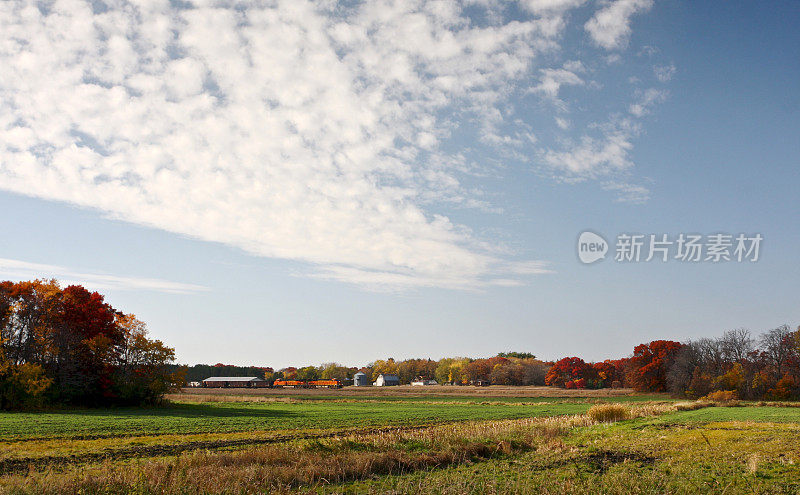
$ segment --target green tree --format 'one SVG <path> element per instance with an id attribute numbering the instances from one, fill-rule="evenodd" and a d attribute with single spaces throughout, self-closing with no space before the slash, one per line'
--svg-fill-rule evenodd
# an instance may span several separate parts
<path id="1" fill-rule="evenodd" d="M 320 368 L 320 377 L 323 379 L 334 379 L 345 380 L 350 377 L 350 369 L 338 363 L 334 362 L 328 363 L 323 363 Z"/>
<path id="2" fill-rule="evenodd" d="M 297 370 L 297 380 L 316 380 L 320 378 L 320 371 L 317 367 L 313 366 L 305 366 Z"/>
<path id="3" fill-rule="evenodd" d="M 528 352 L 501 352 L 497 354 L 497 357 L 511 358 L 526 359 L 534 359 L 537 357 L 533 354 Z"/>

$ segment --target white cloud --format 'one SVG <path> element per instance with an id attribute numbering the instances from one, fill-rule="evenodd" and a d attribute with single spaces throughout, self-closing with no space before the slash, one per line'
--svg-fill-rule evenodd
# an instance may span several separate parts
<path id="1" fill-rule="evenodd" d="M 435 278 L 421 278 L 416 274 L 409 272 L 404 273 L 396 272 L 390 274 L 359 269 L 343 266 L 328 266 L 309 276 L 316 278 L 356 283 L 376 291 L 393 291 L 414 287 L 440 287 L 454 289 L 479 290 L 486 286 L 515 286 L 522 285 L 520 277 L 549 274 L 556 273 L 549 267 L 549 263 L 541 261 L 527 261 L 523 262 L 505 262 L 497 264 L 494 274 L 500 277 L 466 283 L 460 278 L 449 279 Z"/>
<path id="2" fill-rule="evenodd" d="M 581 182 L 590 179 L 600 179 L 604 190 L 617 193 L 616 202 L 635 203 L 646 203 L 650 197 L 650 191 L 647 187 L 620 180 L 627 178 L 634 162 L 631 156 L 634 139 L 641 133 L 641 126 L 638 119 L 650 113 L 653 106 L 664 101 L 668 95 L 668 91 L 651 88 L 644 91 L 637 90 L 635 94 L 636 98 L 628 107 L 628 113 L 634 117 L 623 117 L 613 113 L 608 122 L 601 124 L 590 124 L 579 139 L 565 139 L 559 149 L 543 147 L 539 149 L 538 155 L 541 162 L 557 173 L 557 178 L 569 183 Z M 560 129 L 565 130 L 571 127 L 571 121 L 555 116 L 556 124 Z"/>
<path id="3" fill-rule="evenodd" d="M 595 44 L 608 50 L 621 48 L 626 45 L 631 32 L 630 20 L 633 15 L 650 9 L 653 4 L 653 0 L 613 0 L 606 3 L 604 7 L 597 11 L 594 15 L 585 25 L 585 29 L 590 35 Z"/>
<path id="4" fill-rule="evenodd" d="M 665 83 L 669 82 L 673 78 L 677 71 L 677 69 L 673 63 L 669 65 L 657 65 L 653 67 L 654 74 L 659 82 Z"/>
<path id="5" fill-rule="evenodd" d="M 558 100 L 559 93 L 562 86 L 584 85 L 584 81 L 575 72 L 562 68 L 557 69 L 544 69 L 540 70 L 540 83 L 530 89 L 533 91 L 539 93 L 553 100 Z"/>
<path id="6" fill-rule="evenodd" d="M 616 202 L 626 203 L 641 204 L 647 202 L 650 198 L 650 190 L 646 187 L 640 185 L 610 181 L 603 185 L 604 190 L 613 191 L 617 193 Z"/>
<path id="7" fill-rule="evenodd" d="M 178 294 L 184 294 L 208 291 L 208 288 L 200 285 L 180 283 L 159 279 L 119 276 L 107 274 L 82 272 L 59 266 L 0 258 L 0 278 L 13 280 L 58 279 L 63 285 L 80 284 L 91 290 L 126 290 L 149 291 Z"/>
<path id="8" fill-rule="evenodd" d="M 521 0 L 520 3 L 523 8 L 532 13 L 541 15 L 542 14 L 555 14 L 564 12 L 564 11 L 578 7 L 585 3 L 585 0 Z"/>
<path id="9" fill-rule="evenodd" d="M 633 134 L 627 125 L 606 128 L 600 137 L 596 137 L 585 135 L 576 143 L 571 143 L 562 151 L 550 150 L 544 151 L 542 158 L 545 163 L 555 169 L 564 172 L 577 179 L 603 176 L 624 170 L 634 165 L 629 156 L 629 154 L 633 147 L 632 140 Z"/>
<path id="10" fill-rule="evenodd" d="M 464 171 L 438 159 L 438 145 L 453 129 L 447 113 L 470 112 L 488 123 L 539 53 L 554 49 L 561 24 L 546 18 L 481 27 L 474 25 L 455 2 L 374 1 L 350 8 L 299 0 L 226 2 L 195 0 L 189 9 L 165 0 L 107 2 L 107 8 L 94 10 L 90 0 L 58 0 L 50 5 L 18 0 L 0 3 L 0 188 L 18 193 L 96 208 L 118 219 L 237 246 L 253 254 L 309 262 L 352 282 L 375 278 L 411 285 L 470 286 L 489 281 L 503 259 L 482 248 L 468 229 L 423 208 L 429 200 L 476 202 L 459 178 Z"/>
<path id="11" fill-rule="evenodd" d="M 666 91 L 660 90 L 653 88 L 649 88 L 643 92 L 639 92 L 639 98 L 629 106 L 629 112 L 636 117 L 641 117 L 650 113 L 652 106 L 665 100 L 668 94 Z"/>
<path id="12" fill-rule="evenodd" d="M 540 272 L 508 269 L 507 254 L 440 213 L 441 205 L 497 210 L 466 177 L 489 165 L 475 164 L 446 145 L 453 136 L 498 147 L 501 156 L 525 156 L 515 148 L 533 147 L 536 131 L 525 123 L 517 124 L 516 100 L 538 75 L 534 92 L 557 103 L 563 86 L 584 86 L 582 62 L 573 60 L 545 69 L 562 53 L 561 38 L 572 10 L 585 0 L 525 0 L 521 6 L 534 18 L 519 20 L 502 19 L 503 2 L 474 0 L 470 9 L 487 9 L 481 22 L 465 14 L 459 1 L 375 0 L 354 5 L 300 0 L 190 0 L 115 0 L 102 3 L 89 0 L 7 0 L 0 7 L 0 189 L 95 208 L 113 218 L 238 247 L 254 255 L 301 261 L 315 266 L 310 275 L 372 286 L 472 288 L 517 280 Z M 631 134 L 621 131 L 580 139 L 574 149 L 544 152 L 546 162 L 567 174 L 599 175 L 604 170 L 630 168 Z M 647 7 L 648 1 L 619 1 L 606 5 L 586 26 L 597 42 L 618 46 L 628 37 L 630 15 Z M 563 132 L 570 122 L 559 120 Z"/>

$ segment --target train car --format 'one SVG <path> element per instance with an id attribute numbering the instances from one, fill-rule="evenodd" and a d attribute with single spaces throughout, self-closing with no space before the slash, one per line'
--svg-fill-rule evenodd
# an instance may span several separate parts
<path id="1" fill-rule="evenodd" d="M 307 388 L 307 382 L 303 380 L 292 380 L 280 379 L 273 382 L 272 387 L 277 388 L 291 387 L 294 388 Z"/>
<path id="2" fill-rule="evenodd" d="M 342 382 L 338 379 L 325 379 L 308 381 L 308 387 L 311 388 L 323 387 L 332 388 L 342 388 L 343 386 Z"/>

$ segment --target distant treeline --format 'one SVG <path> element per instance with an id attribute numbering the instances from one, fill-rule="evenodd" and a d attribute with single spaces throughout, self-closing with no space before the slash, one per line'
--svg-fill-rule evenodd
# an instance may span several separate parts
<path id="1" fill-rule="evenodd" d="M 281 378 L 305 380 L 332 378 L 351 380 L 357 371 L 364 371 L 373 381 L 381 374 L 396 374 L 404 385 L 418 378 L 437 380 L 441 384 L 465 385 L 481 383 L 500 385 L 546 385 L 573 389 L 617 387 L 629 387 L 641 392 L 669 392 L 676 396 L 700 398 L 716 392 L 742 399 L 800 399 L 800 329 L 792 331 L 788 324 L 754 337 L 746 329 L 730 330 L 717 339 L 708 338 L 686 342 L 658 340 L 636 346 L 629 357 L 592 363 L 588 363 L 578 357 L 566 357 L 555 362 L 541 361 L 529 352 L 508 352 L 489 358 L 474 358 L 460 357 L 439 359 L 377 360 L 361 368 L 344 366 L 338 363 L 326 363 L 320 366 L 289 367 L 275 371 L 271 368 L 198 365 L 190 368 L 187 376 L 199 381 L 211 375 L 258 376 L 270 380 Z"/>
<path id="2" fill-rule="evenodd" d="M 333 362 L 323 364 L 319 366 L 289 367 L 276 371 L 267 367 L 241 367 L 219 364 L 213 366 L 205 365 L 198 365 L 187 367 L 187 381 L 200 381 L 210 376 L 256 376 L 271 381 L 279 379 L 310 380 L 337 378 L 346 382 L 352 380 L 355 374 L 360 371 L 365 372 L 374 382 L 380 374 L 397 374 L 401 384 L 407 384 L 418 378 L 435 379 L 440 383 L 465 384 L 475 383 L 480 380 L 489 383 L 513 385 L 544 385 L 545 375 L 551 364 L 538 360 L 530 353 L 508 353 L 501 356 L 485 359 L 455 358 L 447 358 L 437 361 L 429 359 L 411 359 L 396 361 L 392 358 L 385 360 L 378 360 L 363 367 L 349 367 Z"/>
<path id="3" fill-rule="evenodd" d="M 119 312 L 105 302 L 103 296 L 76 285 L 61 288 L 57 282 L 36 280 L 31 282 L 0 282 L 0 409 L 13 409 L 51 404 L 68 404 L 90 406 L 152 403 L 157 401 L 168 391 L 183 383 L 185 378 L 179 371 L 168 365 L 174 361 L 174 350 L 157 340 L 148 339 L 145 325 L 133 315 Z"/>

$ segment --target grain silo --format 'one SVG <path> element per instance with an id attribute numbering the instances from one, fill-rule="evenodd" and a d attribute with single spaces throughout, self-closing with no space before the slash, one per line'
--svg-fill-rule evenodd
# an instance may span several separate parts
<path id="1" fill-rule="evenodd" d="M 359 372 L 354 375 L 354 386 L 369 386 L 370 384 L 369 380 L 367 376 L 364 372 Z"/>

